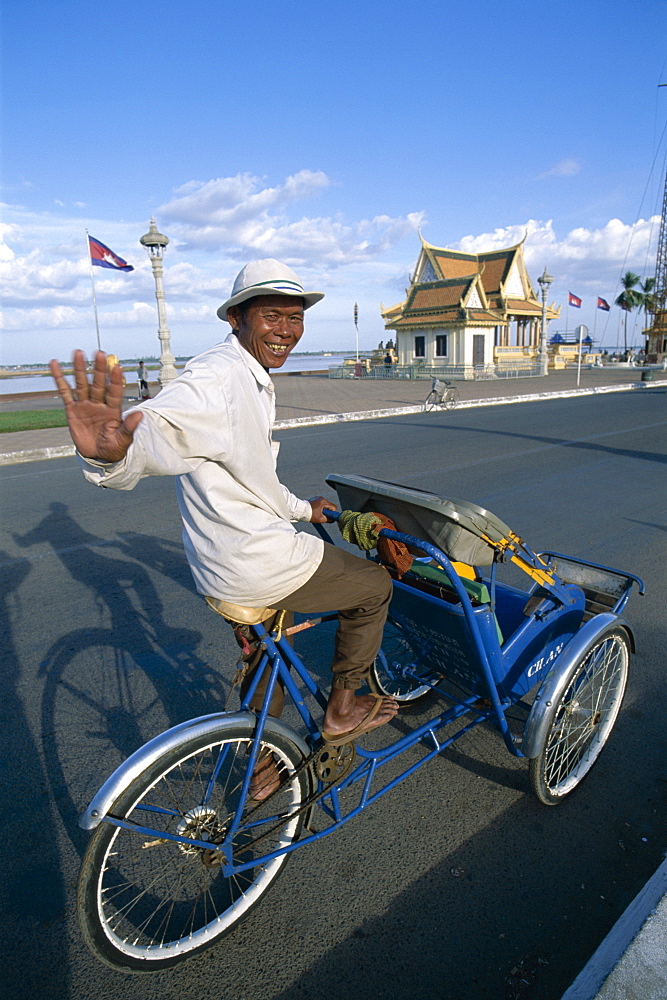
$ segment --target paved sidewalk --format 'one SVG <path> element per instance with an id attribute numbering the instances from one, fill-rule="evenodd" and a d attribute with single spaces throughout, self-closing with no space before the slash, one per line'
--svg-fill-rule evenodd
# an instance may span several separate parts
<path id="1" fill-rule="evenodd" d="M 655 873 L 621 916 L 584 968 L 560 1000 L 665 1000 L 667 996 L 667 859 Z"/>
<path id="2" fill-rule="evenodd" d="M 276 429 L 366 419 L 417 412 L 430 387 L 429 380 L 380 379 L 370 378 L 330 379 L 326 376 L 303 373 L 284 375 L 274 374 L 277 405 Z M 654 382 L 641 382 L 641 369 L 582 369 L 578 387 L 576 370 L 551 373 L 544 378 L 500 379 L 455 382 L 461 397 L 460 407 L 508 404 L 539 399 L 614 391 L 664 391 L 667 386 L 667 373 L 654 372 Z M 66 427 L 0 434 L 0 465 L 63 457 L 75 453 Z M 36 394 L 18 394 L 0 398 L 0 412 L 28 409 L 53 409 L 59 406 L 57 395 L 47 392 Z M 126 397 L 128 407 L 137 404 L 132 395 L 135 387 L 129 387 Z M 154 395 L 159 387 L 153 383 L 151 390 Z"/>

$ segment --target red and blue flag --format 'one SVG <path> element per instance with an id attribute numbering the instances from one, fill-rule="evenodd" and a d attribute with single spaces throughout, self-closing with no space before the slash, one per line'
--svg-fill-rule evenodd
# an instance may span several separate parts
<path id="1" fill-rule="evenodd" d="M 610 306 L 608 302 L 604 298 L 598 297 L 597 302 L 597 308 L 606 311 L 610 311 Z"/>
<path id="2" fill-rule="evenodd" d="M 104 244 L 92 237 L 88 236 L 90 256 L 92 265 L 130 272 L 134 270 L 133 266 L 128 264 L 124 259 L 120 257 Z"/>
<path id="3" fill-rule="evenodd" d="M 582 299 L 573 294 L 574 293 L 569 292 L 569 305 L 580 309 L 582 303 Z"/>

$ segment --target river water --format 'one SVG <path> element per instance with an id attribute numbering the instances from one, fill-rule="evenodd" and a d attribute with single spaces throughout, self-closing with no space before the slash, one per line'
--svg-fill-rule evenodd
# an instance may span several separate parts
<path id="1" fill-rule="evenodd" d="M 344 359 L 354 355 L 337 353 L 328 355 L 289 356 L 280 371 L 284 372 L 296 372 L 319 371 L 342 365 Z M 0 380 L 0 395 L 19 393 L 27 393 L 56 391 L 50 375 L 28 375 L 11 376 Z M 126 370 L 128 383 L 136 382 L 136 365 L 131 365 Z M 157 380 L 158 369 L 149 369 L 149 381 Z M 179 369 L 184 366 L 176 365 Z"/>

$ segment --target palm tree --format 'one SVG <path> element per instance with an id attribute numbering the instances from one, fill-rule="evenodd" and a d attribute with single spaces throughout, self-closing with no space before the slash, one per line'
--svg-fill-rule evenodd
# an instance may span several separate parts
<path id="1" fill-rule="evenodd" d="M 625 312 L 624 323 L 624 348 L 627 356 L 627 323 L 628 313 L 642 304 L 643 298 L 642 293 L 637 290 L 635 286 L 641 281 L 639 274 L 629 271 L 620 279 L 624 291 L 616 298 L 615 303 Z"/>
<path id="2" fill-rule="evenodd" d="M 648 327 L 649 315 L 655 313 L 656 298 L 655 295 L 655 277 L 647 277 L 640 285 L 642 293 L 642 307 L 645 313 L 646 322 Z"/>

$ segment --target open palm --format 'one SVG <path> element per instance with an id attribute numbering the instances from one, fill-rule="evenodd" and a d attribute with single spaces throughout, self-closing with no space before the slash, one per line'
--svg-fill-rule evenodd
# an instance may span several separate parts
<path id="1" fill-rule="evenodd" d="M 74 392 L 63 375 L 59 362 L 55 360 L 50 361 L 50 369 L 64 405 L 71 437 L 78 451 L 83 457 L 105 462 L 119 462 L 126 454 L 132 442 L 135 430 L 142 418 L 141 412 L 134 413 L 123 419 L 122 411 L 123 389 L 123 378 L 120 366 L 116 366 L 112 371 L 107 382 L 106 355 L 102 352 L 96 352 L 92 381 L 88 380 L 85 355 L 78 349 L 73 356 L 75 387 Z"/>

